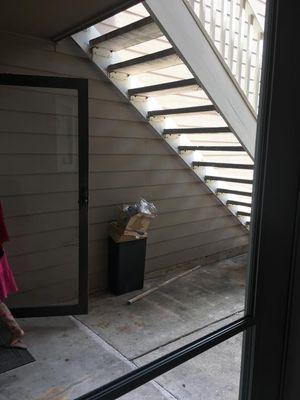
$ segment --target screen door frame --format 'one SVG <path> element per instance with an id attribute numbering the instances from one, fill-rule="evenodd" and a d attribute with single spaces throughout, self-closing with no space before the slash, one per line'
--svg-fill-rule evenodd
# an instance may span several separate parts
<path id="1" fill-rule="evenodd" d="M 89 155 L 88 150 L 89 124 L 88 109 L 88 80 L 86 79 L 46 76 L 11 74 L 6 74 L 0 73 L 0 86 L 12 86 L 35 87 L 76 90 L 77 94 L 78 120 L 77 118 L 78 130 L 78 205 L 79 233 L 78 262 L 79 266 L 78 271 L 78 304 L 29 307 L 21 307 L 13 308 L 12 311 L 15 316 L 20 318 L 35 317 L 58 316 L 77 314 L 84 314 L 88 312 L 88 165 Z"/>

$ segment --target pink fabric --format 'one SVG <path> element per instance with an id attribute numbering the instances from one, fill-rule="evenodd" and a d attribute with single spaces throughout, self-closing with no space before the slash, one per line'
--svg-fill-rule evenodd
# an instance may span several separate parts
<path id="1" fill-rule="evenodd" d="M 0 245 L 6 241 L 10 240 L 9 239 L 9 238 L 5 224 L 4 219 L 2 205 L 0 200 Z"/>
<path id="2" fill-rule="evenodd" d="M 14 278 L 9 266 L 5 252 L 4 253 L 0 260 L 0 302 L 2 302 L 7 297 L 9 293 L 14 293 L 18 291 Z"/>

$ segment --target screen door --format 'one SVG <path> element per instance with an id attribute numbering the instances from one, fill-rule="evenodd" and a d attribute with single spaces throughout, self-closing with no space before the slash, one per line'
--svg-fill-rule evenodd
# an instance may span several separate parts
<path id="1" fill-rule="evenodd" d="M 88 93 L 87 80 L 55 77 L 0 74 L 0 118 L 1 122 L 0 141 L 0 198 L 10 239 L 4 246 L 10 267 L 14 275 L 19 291 L 9 296 L 6 303 L 13 309 L 16 316 L 23 317 L 66 315 L 87 312 L 88 294 L 88 240 L 87 223 L 88 201 Z"/>

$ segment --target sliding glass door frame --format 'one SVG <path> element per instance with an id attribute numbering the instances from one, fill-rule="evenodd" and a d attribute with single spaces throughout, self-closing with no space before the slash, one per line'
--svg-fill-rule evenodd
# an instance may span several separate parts
<path id="1" fill-rule="evenodd" d="M 280 81 L 289 71 L 284 66 L 283 56 L 278 50 L 289 37 L 291 30 L 286 15 L 281 14 L 284 7 L 288 9 L 285 14 L 293 13 L 292 0 L 268 0 L 267 8 L 260 107 L 258 122 L 254 184 L 254 209 L 251 226 L 250 268 L 247 283 L 246 308 L 244 317 L 184 346 L 82 396 L 76 400 L 104 400 L 115 399 L 133 390 L 236 335 L 243 332 L 244 336 L 240 393 L 240 400 L 279 400 L 283 385 L 286 338 L 293 274 L 295 267 L 294 255 L 295 231 L 294 220 L 298 215 L 298 170 L 295 166 L 296 154 L 291 141 L 287 149 L 291 151 L 280 158 L 283 122 L 279 111 L 285 115 L 289 115 L 291 85 L 286 90 Z M 280 199 L 280 206 L 273 197 L 279 196 L 283 188 L 275 185 L 279 175 L 289 173 L 289 188 Z M 278 96 L 282 89 L 286 94 L 285 104 L 280 107 Z M 285 228 L 284 248 L 281 245 L 280 228 Z M 287 127 L 291 138 L 292 127 L 291 122 Z M 287 51 L 284 57 L 290 57 Z M 274 272 L 274 265 L 279 268 Z M 281 178 L 280 184 L 284 183 Z"/>
<path id="2" fill-rule="evenodd" d="M 298 242 L 300 210 L 299 191 L 299 140 L 294 131 L 292 111 L 295 112 L 291 90 L 294 78 L 292 52 L 293 36 L 297 31 L 296 16 L 293 15 L 293 0 L 268 0 L 267 5 L 267 15 L 261 93 L 261 101 L 259 110 L 254 183 L 254 208 L 250 236 L 251 240 L 249 276 L 248 277 L 245 316 L 217 330 L 143 366 L 78 398 L 77 400 L 104 400 L 115 399 L 135 389 L 234 336 L 243 332 L 244 336 L 240 400 L 268 400 L 283 399 L 287 358 L 289 325 L 295 287 L 295 272 L 298 267 L 296 249 Z M 80 157 L 79 177 L 80 261 L 79 284 L 79 304 L 72 306 L 65 306 L 18 309 L 14 311 L 17 316 L 39 316 L 76 314 L 86 312 L 88 303 L 88 288 L 87 249 L 88 241 L 87 222 L 88 200 L 88 120 L 87 81 L 79 79 L 0 74 L 0 85 L 35 86 L 78 89 L 79 132 L 78 136 Z"/>

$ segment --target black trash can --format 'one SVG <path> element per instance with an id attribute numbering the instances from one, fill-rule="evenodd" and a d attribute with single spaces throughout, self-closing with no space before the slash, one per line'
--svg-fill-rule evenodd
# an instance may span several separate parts
<path id="1" fill-rule="evenodd" d="M 138 239 L 122 242 L 115 242 L 110 236 L 108 246 L 109 250 L 108 255 L 108 266 L 109 288 L 114 294 L 118 295 L 137 290 L 142 289 L 144 284 L 145 257 L 146 255 L 146 238 Z"/>

